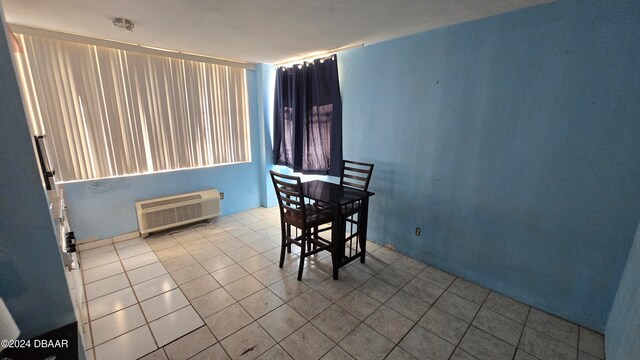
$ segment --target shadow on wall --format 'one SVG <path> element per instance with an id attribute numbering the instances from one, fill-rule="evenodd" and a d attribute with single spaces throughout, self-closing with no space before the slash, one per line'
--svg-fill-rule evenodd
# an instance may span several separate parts
<path id="1" fill-rule="evenodd" d="M 606 355 L 607 359 L 614 360 L 632 359 L 637 357 L 640 352 L 640 312 L 640 223 L 636 232 L 635 238 L 616 296 L 608 321 L 605 334 L 606 347 Z"/>
<path id="2" fill-rule="evenodd" d="M 371 159 L 355 160 L 358 161 L 369 162 L 374 164 L 374 168 L 369 187 L 369 191 L 374 192 L 374 196 L 370 198 L 369 210 L 368 229 L 367 236 L 369 240 L 382 245 L 392 245 L 396 242 L 395 239 L 400 239 L 407 236 L 407 233 L 402 226 L 398 226 L 395 218 L 398 212 L 398 208 L 404 206 L 408 203 L 400 201 L 402 194 L 392 184 L 396 181 L 396 177 L 398 173 L 397 169 L 398 163 L 376 161 Z"/>
<path id="3" fill-rule="evenodd" d="M 21 261 L 16 254 L 9 254 L 0 246 L 0 269 L 2 269 L 0 276 L 0 284 L 2 284 L 2 293 L 5 301 L 10 300 L 18 301 L 26 294 L 28 289 L 26 285 L 23 277 L 15 264 L 15 261 Z M 6 297 L 8 293 L 10 296 Z"/>

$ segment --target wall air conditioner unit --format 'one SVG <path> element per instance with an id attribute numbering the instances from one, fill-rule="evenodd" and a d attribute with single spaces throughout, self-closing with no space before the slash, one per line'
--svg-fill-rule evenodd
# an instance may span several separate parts
<path id="1" fill-rule="evenodd" d="M 220 215 L 220 193 L 215 189 L 195 192 L 139 201 L 135 202 L 139 231 L 142 237 L 147 237 L 149 233 L 159 231 L 186 224 L 213 218 Z"/>

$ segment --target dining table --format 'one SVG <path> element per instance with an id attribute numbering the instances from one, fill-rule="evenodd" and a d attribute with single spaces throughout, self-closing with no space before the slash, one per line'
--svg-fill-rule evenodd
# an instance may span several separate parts
<path id="1" fill-rule="evenodd" d="M 334 214 L 334 220 L 332 224 L 331 237 L 334 247 L 331 252 L 333 269 L 333 278 L 338 280 L 338 269 L 359 258 L 361 263 L 365 263 L 369 198 L 376 194 L 372 192 L 344 186 L 331 182 L 319 180 L 314 180 L 302 183 L 302 190 L 305 197 L 316 202 L 320 206 Z"/>

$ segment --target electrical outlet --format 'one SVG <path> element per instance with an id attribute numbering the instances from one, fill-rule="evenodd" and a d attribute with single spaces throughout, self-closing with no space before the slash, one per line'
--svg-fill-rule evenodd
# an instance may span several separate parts
<path id="1" fill-rule="evenodd" d="M 416 236 L 420 236 L 421 232 L 421 228 L 420 227 L 416 227 L 415 232 L 415 234 Z"/>
<path id="2" fill-rule="evenodd" d="M 225 195 L 224 192 L 220 192 L 219 195 L 220 195 L 220 199 L 223 200 Z"/>

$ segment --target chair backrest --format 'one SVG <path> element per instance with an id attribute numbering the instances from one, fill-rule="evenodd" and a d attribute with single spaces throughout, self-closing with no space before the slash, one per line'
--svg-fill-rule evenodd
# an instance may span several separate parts
<path id="1" fill-rule="evenodd" d="M 300 216 L 303 222 L 306 219 L 304 197 L 300 177 L 282 174 L 271 170 L 269 170 L 278 201 L 282 220 L 285 214 L 288 213 L 296 217 Z"/>
<path id="2" fill-rule="evenodd" d="M 341 178 L 340 185 L 354 188 L 367 191 L 373 170 L 374 164 L 343 160 L 342 163 Z"/>

